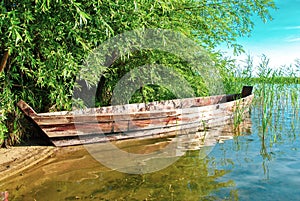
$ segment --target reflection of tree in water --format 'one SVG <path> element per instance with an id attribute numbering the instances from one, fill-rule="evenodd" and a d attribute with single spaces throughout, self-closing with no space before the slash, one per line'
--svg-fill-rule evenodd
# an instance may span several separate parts
<path id="1" fill-rule="evenodd" d="M 119 173 L 117 178 L 112 179 L 109 174 L 105 174 L 104 179 L 99 185 L 95 184 L 98 188 L 92 191 L 90 195 L 98 198 L 102 198 L 110 200 L 201 200 L 205 198 L 209 200 L 211 192 L 218 190 L 220 188 L 232 186 L 234 185 L 234 181 L 218 182 L 217 179 L 225 175 L 228 172 L 224 170 L 211 169 L 209 163 L 209 159 L 199 159 L 199 151 L 190 151 L 173 165 L 161 171 L 149 174 L 141 175 L 128 175 Z"/>
<path id="2" fill-rule="evenodd" d="M 230 192 L 226 199 L 231 200 L 238 200 L 238 190 L 232 188 L 235 184 L 234 180 L 222 181 L 218 180 L 232 170 L 225 170 L 212 165 L 215 158 L 207 157 L 203 159 L 203 149 L 195 151 L 189 151 L 174 164 L 163 170 L 149 174 L 141 175 L 130 175 L 119 173 L 117 178 L 112 178 L 111 175 L 105 174 L 103 179 L 104 183 L 90 195 L 109 200 L 180 200 L 219 200 L 213 193 L 223 188 L 230 188 Z M 245 129 L 241 129 L 236 133 L 237 135 L 248 134 L 251 124 L 250 119 L 244 122 Z M 224 136 L 233 134 L 232 127 L 228 126 L 222 130 Z M 224 158 L 220 159 L 224 161 L 233 163 L 233 161 L 227 158 L 224 152 Z"/>
<path id="3" fill-rule="evenodd" d="M 62 149 L 60 153 L 34 169 L 25 173 L 21 178 L 17 177 L 5 183 L 6 188 L 10 191 L 11 198 L 22 197 L 22 200 L 86 200 L 218 200 L 223 199 L 234 200 L 238 200 L 238 191 L 235 186 L 235 180 L 227 179 L 225 175 L 232 170 L 227 168 L 228 164 L 233 167 L 235 162 L 229 158 L 232 156 L 226 154 L 226 149 L 220 150 L 221 157 L 215 159 L 213 156 L 205 157 L 211 150 L 207 147 L 203 147 L 199 150 L 187 151 L 183 156 L 172 165 L 164 169 L 157 172 L 141 175 L 132 175 L 110 170 L 103 166 L 93 159 L 91 155 L 84 149 L 73 150 L 69 148 Z M 129 152 L 138 153 L 146 153 L 158 150 L 164 148 L 168 143 L 168 141 L 151 139 L 137 142 L 137 141 L 121 143 L 117 144 L 118 147 Z M 236 135 L 248 135 L 250 130 L 251 124 L 250 119 L 246 119 L 239 131 L 233 132 L 234 127 L 229 125 L 219 130 L 216 136 L 220 139 L 229 139 L 229 136 Z M 218 195 L 215 193 L 225 189 L 230 191 L 224 195 Z M 18 183 L 25 184 L 17 190 L 15 190 Z M 157 160 L 149 160 L 148 163 L 157 163 Z M 234 137 L 234 145 L 240 143 Z M 121 158 L 114 160 L 123 160 Z"/>
<path id="4" fill-rule="evenodd" d="M 103 175 L 103 183 L 91 195 L 100 198 L 110 200 L 193 200 L 218 200 L 222 199 L 234 200 L 238 200 L 238 190 L 234 188 L 235 184 L 234 180 L 221 180 L 222 177 L 231 171 L 223 168 L 214 164 L 216 159 L 213 157 L 207 157 L 203 159 L 203 153 L 205 148 L 200 149 L 202 150 L 189 151 L 171 166 L 160 171 L 149 174 L 141 175 L 129 175 L 121 173 L 115 173 L 119 176 L 115 178 L 108 174 Z M 247 118 L 239 130 L 234 130 L 233 125 L 228 125 L 221 130 L 221 136 L 246 135 L 250 134 L 251 129 L 251 119 Z M 218 159 L 217 163 L 223 163 L 224 166 L 229 163 L 234 167 L 234 161 L 229 159 L 231 158 L 226 155 L 226 150 L 223 150 L 222 157 Z M 224 197 L 220 198 L 215 193 L 223 188 L 229 188 L 230 192 Z"/>
<path id="5" fill-rule="evenodd" d="M 6 185 L 12 199 L 22 198 L 24 200 L 87 200 L 213 200 L 217 199 L 209 194 L 225 187 L 231 187 L 235 185 L 234 181 L 217 181 L 229 171 L 218 169 L 211 166 L 210 158 L 201 159 L 199 156 L 201 150 L 197 151 L 189 151 L 174 164 L 163 170 L 149 174 L 141 175 L 131 175 L 109 170 L 96 164 L 92 164 L 88 157 L 81 157 L 63 160 L 59 160 L 54 163 L 45 165 L 37 170 L 36 173 L 28 173 L 15 181 L 11 184 Z M 20 189 L 16 190 L 14 186 L 19 182 L 24 184 Z M 237 196 L 237 193 L 231 193 L 232 199 Z M 43 170 L 43 174 L 39 173 Z"/>

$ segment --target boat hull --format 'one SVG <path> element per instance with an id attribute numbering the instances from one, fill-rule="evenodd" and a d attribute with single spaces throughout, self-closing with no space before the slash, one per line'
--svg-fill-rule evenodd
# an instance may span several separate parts
<path id="1" fill-rule="evenodd" d="M 48 137 L 55 146 L 65 146 L 114 141 L 129 139 L 144 138 L 157 138 L 182 135 L 206 130 L 228 124 L 234 117 L 238 113 L 241 117 L 247 113 L 253 98 L 252 87 L 244 87 L 241 94 L 210 96 L 212 97 L 202 97 L 181 99 L 153 102 L 145 104 L 143 103 L 102 107 L 98 108 L 80 109 L 69 112 L 68 111 L 38 114 L 27 104 L 22 100 L 17 103 L 19 107 Z"/>

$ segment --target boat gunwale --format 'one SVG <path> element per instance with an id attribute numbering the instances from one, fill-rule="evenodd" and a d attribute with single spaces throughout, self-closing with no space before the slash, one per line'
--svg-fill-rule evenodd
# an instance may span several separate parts
<path id="1" fill-rule="evenodd" d="M 241 93 L 236 94 L 208 96 L 209 97 L 199 97 L 158 101 L 147 103 L 138 103 L 122 105 L 118 105 L 96 108 L 92 108 L 82 109 L 83 114 L 78 114 L 73 111 L 65 111 L 45 113 L 37 113 L 24 101 L 20 100 L 17 104 L 24 114 L 34 122 L 55 146 L 64 146 L 94 143 L 115 140 L 119 140 L 146 137 L 142 135 L 151 136 L 161 136 L 168 135 L 167 133 L 189 129 L 196 129 L 217 127 L 227 123 L 233 117 L 234 113 L 237 108 L 247 108 L 242 110 L 242 113 L 249 111 L 248 109 L 254 96 L 251 86 L 245 86 Z M 136 108 L 136 112 L 120 113 L 120 108 L 123 108 L 127 106 L 132 107 L 130 111 Z M 105 113 L 114 107 L 120 107 L 116 109 L 119 113 Z M 100 139 L 102 135 L 99 135 L 96 125 L 104 131 L 99 133 L 109 138 Z M 87 138 L 85 143 L 85 137 L 92 137 L 95 136 L 95 140 Z M 139 111 L 142 106 L 149 110 Z M 85 114 L 86 111 L 89 112 L 93 111 L 93 114 Z M 98 114 L 96 110 L 101 110 Z M 206 125 L 201 125 L 203 121 Z M 81 133 L 79 129 L 84 129 Z"/>
<path id="2" fill-rule="evenodd" d="M 112 131 L 107 131 L 101 130 L 102 134 L 106 135 L 111 134 L 116 134 L 124 132 L 133 132 L 131 133 L 142 131 L 154 129 L 163 129 L 167 128 L 185 126 L 183 125 L 199 124 L 199 119 L 202 117 L 208 126 L 210 121 L 221 120 L 219 119 L 227 120 L 231 118 L 233 112 L 227 113 L 226 107 L 232 107 L 237 102 L 229 102 L 217 105 L 210 105 L 205 108 L 212 107 L 211 111 L 214 115 L 210 117 L 204 116 L 201 117 L 200 111 L 196 110 L 198 108 L 193 108 L 194 112 L 182 114 L 178 114 L 178 124 L 174 124 L 174 122 L 170 124 L 164 124 L 166 122 L 162 121 L 161 122 L 163 125 L 156 124 L 152 127 L 147 127 L 133 128 L 125 130 L 120 130 L 116 132 Z M 49 125 L 42 125 L 38 122 L 34 120 L 43 131 L 53 138 L 60 138 L 63 136 L 68 137 L 72 136 L 76 136 L 95 135 L 100 133 L 92 132 L 69 134 L 61 135 L 58 130 L 53 131 L 51 128 L 58 128 L 63 127 L 68 125 L 72 125 L 76 124 L 75 129 L 80 129 L 80 125 L 98 124 L 102 125 L 105 123 L 112 123 L 111 128 L 120 128 L 118 124 L 122 121 L 132 122 L 142 120 L 140 119 L 133 119 L 121 120 L 123 119 L 117 120 L 112 119 L 111 121 L 103 122 L 96 121 L 88 122 L 78 122 L 66 124 L 57 125 L 53 124 Z M 252 100 L 254 94 L 250 95 L 239 100 L 245 103 L 245 100 Z M 162 117 L 162 119 L 166 119 L 170 117 Z M 213 110 L 213 107 L 215 107 L 218 109 Z M 183 121 L 182 118 L 187 118 Z M 214 111 L 220 111 L 217 113 Z M 175 119 L 171 119 L 174 121 Z M 60 131 L 63 132 L 65 131 Z"/>
<path id="3" fill-rule="evenodd" d="M 136 115 L 150 113 L 156 114 L 169 112 L 173 110 L 179 110 L 177 109 L 183 110 L 188 108 L 192 108 L 203 107 L 219 104 L 222 104 L 238 100 L 245 98 L 245 97 L 234 100 L 236 99 L 233 98 L 242 95 L 239 93 L 237 94 L 231 94 L 227 95 L 225 94 L 212 96 L 202 97 L 195 97 L 179 99 L 175 99 L 167 100 L 157 101 L 146 103 L 137 103 L 121 105 L 117 105 L 100 107 L 92 108 L 76 109 L 72 111 L 64 111 L 50 112 L 36 113 L 25 101 L 21 100 L 16 104 L 20 107 L 22 102 L 29 106 L 34 112 L 34 114 L 27 114 L 28 116 L 36 118 L 41 117 L 58 117 L 63 116 L 67 118 L 69 117 L 78 116 L 78 117 L 82 116 L 86 116 L 93 115 L 97 114 L 97 116 L 114 116 L 121 115 L 119 116 L 130 115 Z M 217 102 L 209 104 L 197 106 L 192 105 L 188 107 L 178 108 L 168 108 L 161 110 L 156 110 L 150 111 L 152 110 L 138 111 L 125 113 L 116 112 L 106 113 L 102 113 L 96 112 L 102 109 L 107 109 L 115 107 L 137 106 L 140 105 L 148 105 L 152 104 L 155 105 L 159 105 L 168 102 L 177 101 L 182 103 L 191 100 L 200 100 L 204 101 L 213 99 L 217 99 L 218 98 Z M 91 111 L 93 113 L 89 114 L 83 114 L 75 113 L 75 115 L 74 116 L 74 112 L 82 111 L 87 112 Z M 230 100 L 228 101 L 224 98 L 229 98 Z"/>

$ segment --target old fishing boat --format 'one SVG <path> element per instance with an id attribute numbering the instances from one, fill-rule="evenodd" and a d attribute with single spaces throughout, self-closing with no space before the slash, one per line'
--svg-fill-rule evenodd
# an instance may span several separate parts
<path id="1" fill-rule="evenodd" d="M 183 135 L 193 132 L 201 131 L 227 124 L 236 116 L 242 117 L 248 110 L 253 98 L 252 90 L 252 86 L 244 86 L 242 92 L 238 94 L 224 95 L 219 95 L 207 97 L 201 97 L 180 99 L 133 104 L 109 106 L 105 107 L 82 109 L 68 111 L 45 113 L 37 113 L 26 103 L 21 99 L 17 105 L 32 122 L 37 125 L 55 146 L 65 146 L 112 141 L 141 138 L 153 138 L 170 136 Z"/>

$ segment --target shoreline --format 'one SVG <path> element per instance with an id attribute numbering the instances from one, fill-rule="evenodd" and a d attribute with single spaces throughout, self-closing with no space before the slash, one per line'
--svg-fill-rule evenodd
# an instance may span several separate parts
<path id="1" fill-rule="evenodd" d="M 16 175 L 29 168 L 35 165 L 49 157 L 50 157 L 54 154 L 57 149 L 56 147 L 48 146 L 27 145 L 29 146 L 14 146 L 7 148 L 0 148 L 0 181 L 2 181 L 12 176 Z"/>

